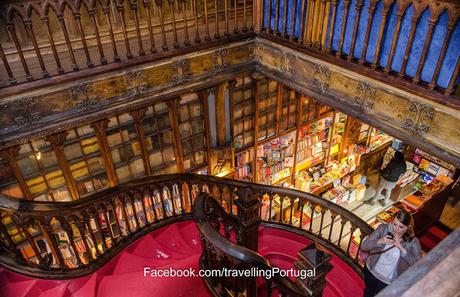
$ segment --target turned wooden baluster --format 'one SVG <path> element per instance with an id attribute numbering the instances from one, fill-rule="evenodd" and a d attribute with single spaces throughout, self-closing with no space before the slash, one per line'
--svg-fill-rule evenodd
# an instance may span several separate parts
<path id="1" fill-rule="evenodd" d="M 117 62 L 121 61 L 121 60 L 118 54 L 116 43 L 113 30 L 112 22 L 110 16 L 110 9 L 108 5 L 110 5 L 107 3 L 103 5 L 103 12 L 105 16 L 106 20 L 108 24 L 109 34 L 111 39 L 112 49 L 114 56 L 113 58 L 115 62 Z"/>
<path id="2" fill-rule="evenodd" d="M 385 0 L 382 12 L 382 18 L 379 30 L 378 40 L 377 42 L 376 49 L 373 62 L 371 66 L 374 70 L 378 66 L 380 57 L 380 53 L 383 36 L 386 25 L 388 13 L 393 4 L 394 0 Z"/>
<path id="3" fill-rule="evenodd" d="M 416 73 L 415 77 L 413 79 L 413 83 L 417 84 L 420 80 L 421 73 L 424 65 L 425 64 L 426 56 L 428 52 L 429 45 L 430 45 L 433 33 L 434 28 L 438 20 L 439 15 L 432 15 L 430 18 L 429 22 L 428 31 L 424 44 L 421 56 Z"/>
<path id="4" fill-rule="evenodd" d="M 91 59 L 88 48 L 84 31 L 81 21 L 80 11 L 78 10 L 74 11 L 73 12 L 74 19 L 77 24 L 78 32 L 80 34 L 80 38 L 82 42 L 83 46 L 83 48 L 87 62 L 86 63 L 89 68 L 94 67 L 94 65 Z"/>
<path id="5" fill-rule="evenodd" d="M 188 29 L 188 25 L 186 13 L 186 9 L 185 6 L 186 0 L 181 0 L 180 3 L 181 3 L 182 15 L 183 20 L 184 24 L 184 28 L 185 38 L 184 45 L 186 46 L 190 46 L 189 36 Z"/>
<path id="6" fill-rule="evenodd" d="M 100 59 L 101 64 L 107 64 L 107 60 L 105 57 L 103 49 L 101 40 L 100 38 L 99 27 L 96 20 L 96 10 L 94 6 L 90 7 L 88 7 L 88 13 L 91 19 L 96 38 Z"/>
<path id="7" fill-rule="evenodd" d="M 152 27 L 151 8 L 151 4 L 150 0 L 143 0 L 143 4 L 145 9 L 146 9 L 147 19 L 147 23 L 149 35 L 150 43 L 150 49 L 151 53 L 155 53 L 157 52 L 155 44 L 153 32 Z"/>
<path id="8" fill-rule="evenodd" d="M 140 203 L 142 212 L 144 215 L 145 223 L 141 221 L 141 216 L 138 216 L 139 227 L 144 227 L 148 224 L 147 215 L 145 208 L 144 202 L 143 198 L 138 191 L 135 191 L 131 194 L 133 194 L 133 207 L 137 214 L 136 205 L 136 201 L 137 199 Z"/>
<path id="9" fill-rule="evenodd" d="M 89 212 L 90 218 L 91 220 L 91 218 L 94 220 L 97 230 L 100 234 L 101 238 L 102 255 L 107 249 L 108 251 L 108 247 L 106 243 L 106 240 L 103 234 L 102 229 L 99 218 L 99 213 L 97 209 L 95 208 L 90 208 Z"/>
<path id="10" fill-rule="evenodd" d="M 304 0 L 299 0 L 302 1 L 301 10 L 301 17 L 299 27 L 299 36 L 298 41 L 299 43 L 303 43 L 304 33 L 305 28 L 306 30 L 306 24 L 304 23 L 305 19 L 305 8 L 306 10 L 305 3 L 308 1 Z"/>
<path id="11" fill-rule="evenodd" d="M 178 49 L 179 45 L 177 34 L 177 31 L 175 15 L 174 4 L 174 0 L 168 0 L 169 5 L 171 14 L 171 20 L 173 27 L 173 32 L 174 40 L 173 47 Z"/>
<path id="12" fill-rule="evenodd" d="M 309 203 L 311 208 L 310 221 L 309 227 L 309 231 L 312 232 L 312 227 L 314 215 L 314 209 L 315 209 L 317 205 L 310 203 Z"/>
<path id="13" fill-rule="evenodd" d="M 214 36 L 216 39 L 220 39 L 219 28 L 219 24 L 218 15 L 219 13 L 218 8 L 218 4 L 217 0 L 214 0 L 215 12 L 215 32 Z"/>
<path id="14" fill-rule="evenodd" d="M 319 17 L 317 25 L 318 27 L 317 32 L 316 43 L 316 47 L 320 49 L 323 47 L 322 37 L 323 33 L 323 27 L 326 26 L 327 28 L 327 22 L 328 16 L 324 14 L 326 10 L 327 0 L 320 0 L 320 6 Z"/>
<path id="15" fill-rule="evenodd" d="M 12 239 L 6 228 L 3 224 L 4 223 L 0 222 L 0 232 L 3 233 L 4 237 L 8 243 L 9 247 L 10 245 L 10 249 L 15 255 L 15 259 L 18 264 L 22 264 L 23 266 L 26 262 L 26 259 L 25 259 L 23 254 L 21 253 Z"/>
<path id="16" fill-rule="evenodd" d="M 115 243 L 114 235 L 111 226 L 110 222 L 109 217 L 107 214 L 108 210 L 107 206 L 108 204 L 106 203 L 102 203 L 104 204 L 99 204 L 96 209 L 100 213 L 102 212 L 105 222 L 106 220 L 106 225 L 109 235 L 111 244 L 110 248 L 112 248 Z"/>
<path id="17" fill-rule="evenodd" d="M 232 1 L 234 2 L 234 31 L 233 29 L 234 34 L 238 34 L 239 32 L 237 18 L 238 20 L 237 13 L 237 0 Z"/>
<path id="18" fill-rule="evenodd" d="M 142 39 L 140 30 L 139 17 L 139 12 L 137 2 L 136 0 L 131 0 L 129 1 L 130 5 L 131 10 L 132 9 L 134 16 L 136 31 L 138 41 L 139 49 L 139 55 L 141 56 L 145 55 L 145 52 L 143 48 Z"/>
<path id="19" fill-rule="evenodd" d="M 2 60 L 4 66 L 9 78 L 9 82 L 12 86 L 12 84 L 16 84 L 17 82 L 16 78 L 14 77 L 8 62 L 5 55 L 2 47 L 0 43 L 0 57 Z"/>
<path id="20" fill-rule="evenodd" d="M 393 60 L 394 54 L 398 40 L 401 26 L 402 19 L 405 13 L 407 6 L 411 3 L 410 0 L 404 1 L 398 1 L 398 5 L 397 20 L 395 31 L 393 35 L 391 48 L 388 60 L 387 65 L 384 70 L 384 73 L 387 74 L 391 71 L 391 67 Z"/>
<path id="21" fill-rule="evenodd" d="M 203 0 L 204 10 L 204 17 L 206 33 L 205 39 L 206 41 L 210 41 L 211 40 L 209 31 L 209 27 L 208 14 L 207 0 Z"/>
<path id="22" fill-rule="evenodd" d="M 243 0 L 243 25 L 242 30 L 243 32 L 247 32 L 248 31 L 247 24 L 247 3 L 246 1 L 248 0 Z M 253 5 L 255 5 L 254 2 Z"/>
<path id="23" fill-rule="evenodd" d="M 363 2 L 365 1 L 361 0 L 357 0 L 356 3 L 355 7 L 356 11 L 356 15 L 354 25 L 352 39 L 351 44 L 350 51 L 348 55 L 347 60 L 350 61 L 353 59 L 355 46 L 357 34 L 360 18 L 361 11 L 363 6 L 364 6 Z"/>
<path id="24" fill-rule="evenodd" d="M 355 257 L 354 255 L 354 260 L 357 261 L 358 261 L 358 258 L 361 250 L 361 246 L 363 241 L 364 235 L 360 229 L 360 234 L 359 236 L 360 238 L 357 251 Z"/>
<path id="25" fill-rule="evenodd" d="M 272 0 L 266 0 L 268 1 L 267 10 L 268 15 L 267 22 L 267 28 L 268 28 L 267 32 L 270 33 L 272 32 L 271 25 L 271 4 Z"/>
<path id="26" fill-rule="evenodd" d="M 162 47 L 163 51 L 169 50 L 168 49 L 166 38 L 165 28 L 163 12 L 163 0 L 155 0 L 155 2 L 158 8 L 160 20 L 160 25 L 162 33 L 163 44 Z"/>
<path id="27" fill-rule="evenodd" d="M 53 229 L 50 224 L 50 219 L 46 219 L 42 218 L 40 224 L 41 222 L 42 229 L 45 234 L 46 239 L 47 237 L 51 241 L 52 249 L 57 252 L 56 253 L 52 254 L 56 256 L 56 261 L 59 268 L 65 270 L 67 269 L 62 253 L 56 240 L 56 238 L 53 233 Z"/>
<path id="28" fill-rule="evenodd" d="M 294 38 L 294 31 L 296 23 L 296 17 L 297 19 L 295 12 L 297 5 L 297 0 L 293 0 L 291 14 L 291 33 L 289 35 L 289 41 L 292 41 Z M 300 0 L 302 1 L 304 0 Z"/>
<path id="29" fill-rule="evenodd" d="M 27 64 L 23 53 L 16 34 L 15 27 L 14 23 L 7 23 L 7 28 L 10 33 L 11 37 L 13 40 L 17 51 L 21 61 L 24 71 L 26 75 L 26 79 L 31 82 L 33 79 L 32 75 L 31 75 Z"/>
<path id="30" fill-rule="evenodd" d="M 117 0 L 116 3 L 117 10 L 121 18 L 122 31 L 126 49 L 127 53 L 127 58 L 129 59 L 133 58 L 133 54 L 131 52 L 130 46 L 127 29 L 123 1 Z"/>
<path id="31" fill-rule="evenodd" d="M 354 233 L 357 229 L 357 228 L 351 221 L 350 232 L 350 236 L 347 246 L 346 252 L 349 256 L 350 251 L 351 243 L 353 239 L 353 235 Z"/>
<path id="32" fill-rule="evenodd" d="M 32 19 L 28 18 L 24 20 L 24 24 L 28 35 L 32 38 L 32 42 L 34 47 L 34 50 L 37 56 L 41 69 L 42 73 L 41 73 L 44 78 L 50 77 L 49 76 L 49 74 L 46 68 L 41 54 L 39 48 L 36 38 L 35 34 L 32 27 Z"/>
<path id="33" fill-rule="evenodd" d="M 319 233 L 319 237 L 322 237 L 323 226 L 324 220 L 324 216 L 327 210 L 325 207 L 321 207 L 321 212 L 320 210 L 321 214 L 320 224 Z"/>
<path id="34" fill-rule="evenodd" d="M 341 227 L 337 243 L 337 245 L 340 249 L 340 244 L 342 239 L 343 231 L 344 227 L 347 222 L 346 219 L 341 216 L 340 221 Z"/>
<path id="35" fill-rule="evenodd" d="M 198 25 L 197 12 L 197 5 L 196 0 L 192 0 L 192 6 L 194 21 L 195 33 L 195 37 L 194 41 L 199 44 L 201 42 L 200 38 Z"/>
<path id="36" fill-rule="evenodd" d="M 88 212 L 84 212 L 85 213 L 82 213 L 84 222 L 88 231 L 89 231 L 90 237 L 94 245 L 95 250 L 97 255 L 101 255 L 103 254 L 103 250 L 102 253 L 99 249 L 97 241 L 95 235 L 91 226 L 91 214 Z"/>
<path id="37" fill-rule="evenodd" d="M 445 95 L 450 95 L 452 94 L 454 90 L 454 86 L 460 71 L 460 56 L 457 58 L 456 65 L 454 72 L 451 77 L 449 84 L 447 88 L 444 92 Z"/>
<path id="38" fill-rule="evenodd" d="M 128 227 L 131 231 L 132 232 L 130 233 L 135 233 L 137 228 L 138 228 L 138 224 L 137 222 L 138 220 L 137 215 L 135 209 L 135 207 L 131 198 L 127 193 L 125 193 L 123 199 L 123 203 L 125 211 L 125 218 L 127 219 L 128 223 Z M 131 207 L 132 215 L 134 218 L 134 220 L 131 220 L 129 216 L 128 217 L 127 209 Z M 132 224 L 133 229 L 131 230 L 130 223 Z"/>
<path id="39" fill-rule="evenodd" d="M 88 240 L 85 233 L 85 224 L 82 217 L 78 217 L 78 219 L 75 219 L 74 223 L 78 230 L 80 234 L 87 253 L 88 254 L 87 258 L 88 262 L 92 262 L 96 259 L 97 259 L 95 255 L 94 257 L 88 243 Z"/>
<path id="40" fill-rule="evenodd" d="M 330 210 L 331 214 L 331 223 L 329 231 L 328 240 L 329 241 L 331 241 L 331 239 L 333 228 L 335 221 L 335 220 L 338 215 L 338 214 L 331 211 Z"/>
<path id="41" fill-rule="evenodd" d="M 428 86 L 429 89 L 434 89 L 443 61 L 451 38 L 454 27 L 457 22 L 458 18 L 454 18 L 450 16 L 449 15 L 449 20 L 446 34 L 441 51 L 441 53 L 438 59 L 438 60 L 435 71 L 433 75 L 432 80 Z"/>
<path id="42" fill-rule="evenodd" d="M 113 209 L 117 224 L 120 233 L 120 237 L 125 237 L 129 235 L 131 233 L 130 232 L 127 220 L 126 219 L 126 214 L 124 210 L 122 209 L 124 208 L 123 203 L 119 200 L 117 200 L 117 197 L 114 197 L 111 202 L 112 207 Z M 120 224 L 120 219 L 125 225 L 127 230 L 126 231 L 126 235 L 124 235 L 121 229 Z M 121 214 L 121 218 L 119 218 L 117 211 L 117 207 L 118 207 L 122 210 Z"/>
<path id="43" fill-rule="evenodd" d="M 275 30 L 274 32 L 277 36 L 280 32 L 279 31 L 279 11 L 280 7 L 279 6 L 279 1 L 281 0 L 276 0 L 275 5 Z"/>
<path id="44" fill-rule="evenodd" d="M 283 37 L 286 37 L 287 33 L 286 31 L 287 27 L 287 16 L 288 18 L 287 11 L 287 0 L 284 0 L 283 15 L 283 26 L 282 33 Z"/>
<path id="45" fill-rule="evenodd" d="M 57 71 L 59 74 L 63 74 L 64 72 L 64 70 L 61 65 L 59 55 L 58 55 L 56 47 L 49 23 L 49 18 L 46 16 L 41 19 L 42 21 L 45 25 L 47 30 L 47 33 L 48 41 L 51 46 L 51 47 L 53 54 L 54 59 L 57 67 Z"/>
<path id="46" fill-rule="evenodd" d="M 332 42 L 335 26 L 335 21 L 336 17 L 337 7 L 338 0 L 332 0 L 331 3 L 332 8 L 331 23 L 329 31 L 329 37 L 327 45 L 325 48 L 326 53 L 331 51 L 332 43 Z"/>
<path id="47" fill-rule="evenodd" d="M 44 268 L 46 267 L 46 265 L 38 247 L 37 243 L 32 237 L 28 230 L 30 223 L 31 222 L 23 221 L 26 218 L 22 218 L 11 216 L 12 219 L 15 224 L 21 233 L 26 237 L 27 241 L 32 248 L 37 258 L 39 263 L 39 267 Z"/>
<path id="48" fill-rule="evenodd" d="M 338 49 L 336 53 L 336 56 L 339 57 L 342 55 L 343 46 L 344 42 L 344 37 L 347 21 L 349 9 L 351 2 L 350 0 L 344 0 L 344 15 L 343 17 L 341 31 L 340 36 L 340 40 Z"/>
<path id="49" fill-rule="evenodd" d="M 409 57 L 413 43 L 418 21 L 421 15 L 424 10 L 425 6 L 421 6 L 419 7 L 414 7 L 413 15 L 411 19 L 411 29 L 406 46 L 404 57 L 400 72 L 399 71 L 398 76 L 399 78 L 403 78 L 405 75 L 407 65 Z"/>
<path id="50" fill-rule="evenodd" d="M 69 36 L 66 24 L 65 19 L 63 12 L 59 12 L 57 15 L 58 20 L 60 23 L 61 28 L 64 34 L 65 39 L 67 48 L 68 51 L 71 59 L 73 71 L 79 71 L 79 66 L 77 65 L 74 53 Z"/>
<path id="51" fill-rule="evenodd" d="M 314 19 L 314 15 L 315 5 L 317 0 L 309 0 L 307 6 L 306 29 L 305 32 L 304 41 L 307 46 L 311 46 L 312 44 L 311 36 L 312 34 Z"/>
<path id="52" fill-rule="evenodd" d="M 376 6 L 378 2 L 378 0 L 371 0 L 370 3 L 368 10 L 368 16 L 369 14 L 365 38 L 362 51 L 361 57 L 359 61 L 360 64 L 363 64 L 366 60 L 367 47 L 368 47 L 369 40 L 371 28 L 374 15 Z"/>
<path id="53" fill-rule="evenodd" d="M 229 29 L 228 12 L 228 1 L 230 0 L 224 0 L 224 11 L 225 23 L 225 27 L 224 36 L 228 36 L 229 34 Z"/>
<path id="54" fill-rule="evenodd" d="M 61 224 L 62 229 L 66 232 L 70 242 L 70 244 L 73 250 L 77 260 L 77 266 L 80 267 L 84 265 L 83 260 L 82 262 L 81 256 L 77 249 L 74 238 L 72 227 L 68 221 L 70 219 L 66 217 L 60 217 L 59 220 Z"/>

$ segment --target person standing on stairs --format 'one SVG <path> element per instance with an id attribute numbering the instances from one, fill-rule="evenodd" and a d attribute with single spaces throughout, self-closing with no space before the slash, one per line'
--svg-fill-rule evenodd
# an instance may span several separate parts
<path id="1" fill-rule="evenodd" d="M 362 241 L 361 249 L 368 253 L 365 265 L 364 276 L 365 286 L 364 297 L 369 297 L 377 295 L 383 289 L 422 257 L 422 252 L 419 240 L 415 237 L 413 228 L 415 224 L 410 213 L 406 210 L 401 210 L 396 215 L 391 224 L 380 224 L 374 232 Z"/>
<path id="2" fill-rule="evenodd" d="M 379 201 L 384 207 L 390 203 L 390 198 L 392 190 L 394 189 L 400 176 L 407 170 L 406 163 L 403 155 L 400 151 L 396 151 L 393 158 L 381 172 L 380 181 L 377 187 L 374 195 L 365 201 L 373 205 L 376 199 L 378 199 L 384 189 L 385 191 L 385 198 L 380 198 Z"/>

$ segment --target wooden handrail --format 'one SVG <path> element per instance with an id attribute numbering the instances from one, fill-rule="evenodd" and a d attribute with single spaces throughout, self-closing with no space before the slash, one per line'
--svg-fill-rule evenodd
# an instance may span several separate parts
<path id="1" fill-rule="evenodd" d="M 196 195 L 204 189 L 209 192 L 233 217 L 233 209 L 239 201 L 237 191 L 250 190 L 260 203 L 264 202 L 265 215 L 259 214 L 263 223 L 279 226 L 302 234 L 320 242 L 335 253 L 359 272 L 362 264 L 358 259 L 360 248 L 352 250 L 352 233 L 358 230 L 358 238 L 370 234 L 373 229 L 358 217 L 339 206 L 323 199 L 300 191 L 194 174 L 170 174 L 139 179 L 113 187 L 79 200 L 59 203 L 22 200 L 0 195 L 0 214 L 2 215 L 0 244 L 16 254 L 15 258 L 0 254 L 0 263 L 9 268 L 24 274 L 41 277 L 62 279 L 82 276 L 96 270 L 126 247 L 130 242 L 167 223 L 190 218 Z M 304 213 L 307 206 L 311 209 L 312 214 L 310 224 L 301 224 L 306 221 Z M 274 215 L 276 211 L 274 204 L 277 197 L 283 197 L 278 217 Z M 294 212 L 301 209 L 300 223 L 295 223 L 292 218 Z M 49 263 L 38 263 L 46 254 L 53 260 Z M 332 232 L 340 235 L 331 238 Z M 290 216 L 285 213 L 289 210 Z M 30 237 L 25 231 L 30 232 Z"/>
<path id="2" fill-rule="evenodd" d="M 210 208 L 221 206 L 216 203 L 215 199 L 206 193 L 200 193 L 197 198 L 193 210 L 194 219 L 198 226 L 199 231 L 206 241 L 215 248 L 221 251 L 224 255 L 229 256 L 238 261 L 249 265 L 249 267 L 254 267 L 263 270 L 272 270 L 273 266 L 267 259 L 256 252 L 242 246 L 231 241 L 220 234 L 211 224 L 209 217 Z M 282 292 L 288 294 L 288 296 L 307 296 L 306 292 L 304 291 L 296 284 L 287 277 L 282 277 L 276 274 L 274 274 L 272 282 Z M 232 220 L 232 216 L 228 214 L 221 217 L 222 221 Z M 206 255 L 206 251 L 202 249 L 203 251 L 203 255 Z M 205 269 L 210 267 L 201 267 Z M 235 290 L 236 288 L 231 288 Z"/>

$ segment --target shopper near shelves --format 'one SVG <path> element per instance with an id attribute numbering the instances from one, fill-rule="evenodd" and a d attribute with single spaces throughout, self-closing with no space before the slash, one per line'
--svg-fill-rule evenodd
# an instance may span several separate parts
<path id="1" fill-rule="evenodd" d="M 410 213 L 406 210 L 401 210 L 396 215 L 391 224 L 380 224 L 375 231 L 363 240 L 361 247 L 362 250 L 368 253 L 365 265 L 364 277 L 365 283 L 364 297 L 374 296 L 394 280 L 412 265 L 416 263 L 422 256 L 419 240 L 415 237 L 413 228 L 414 222 Z"/>
<path id="2" fill-rule="evenodd" d="M 392 190 L 394 189 L 400 176 L 405 173 L 407 169 L 405 160 L 403 155 L 400 151 L 396 151 L 394 156 L 384 169 L 381 171 L 380 180 L 374 195 L 365 201 L 374 204 L 375 200 L 379 198 L 383 190 L 385 190 L 385 194 L 384 198 L 380 198 L 379 201 L 384 207 L 390 203 L 390 198 Z"/>

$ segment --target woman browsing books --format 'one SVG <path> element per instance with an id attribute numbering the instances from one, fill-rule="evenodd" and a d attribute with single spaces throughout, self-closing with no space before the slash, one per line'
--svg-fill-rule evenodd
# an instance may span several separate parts
<path id="1" fill-rule="evenodd" d="M 374 296 L 420 259 L 422 255 L 421 249 L 419 241 L 414 235 L 413 227 L 414 225 L 412 215 L 406 210 L 400 210 L 396 215 L 392 223 L 379 225 L 376 230 L 365 239 L 362 244 L 362 250 L 369 253 L 366 261 L 364 275 L 365 284 L 364 297 Z"/>

